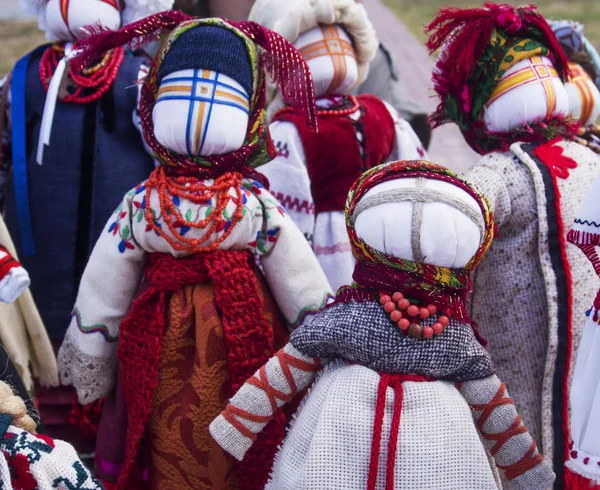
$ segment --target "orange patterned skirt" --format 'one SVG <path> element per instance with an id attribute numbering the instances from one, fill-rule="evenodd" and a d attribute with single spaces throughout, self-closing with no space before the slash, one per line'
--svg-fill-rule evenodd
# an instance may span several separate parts
<path id="1" fill-rule="evenodd" d="M 235 461 L 216 444 L 208 432 L 209 423 L 224 409 L 231 394 L 231 384 L 228 369 L 223 324 L 215 302 L 215 289 L 211 283 L 187 286 L 172 295 L 167 312 L 167 321 L 159 364 L 159 381 L 153 397 L 152 412 L 146 428 L 145 456 L 149 486 L 153 489 L 233 490 L 238 488 Z M 283 321 L 264 283 L 257 277 L 259 289 L 263 302 L 263 316 L 273 327 L 276 351 L 287 343 L 287 332 Z"/>

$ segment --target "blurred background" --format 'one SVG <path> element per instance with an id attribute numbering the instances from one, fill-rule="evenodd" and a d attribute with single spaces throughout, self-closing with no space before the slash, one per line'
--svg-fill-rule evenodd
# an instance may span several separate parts
<path id="1" fill-rule="evenodd" d="M 15 61 L 34 47 L 45 41 L 43 33 L 38 30 L 36 21 L 21 11 L 18 0 L 0 0 L 0 76 L 6 74 L 12 67 Z M 422 26 L 430 22 L 438 9 L 447 4 L 459 7 L 472 7 L 481 6 L 482 2 L 466 0 L 454 0 L 450 2 L 435 0 L 383 0 L 384 4 L 389 8 L 406 27 L 410 33 L 421 42 L 426 39 Z M 569 18 L 586 24 L 586 35 L 597 47 L 600 42 L 600 0 L 540 0 L 535 2 L 547 18 Z M 177 0 L 178 6 L 187 10 L 196 10 L 198 15 L 209 15 L 222 16 L 234 19 L 240 19 L 247 15 L 253 0 Z M 506 3 L 517 5 L 525 2 L 510 2 Z M 373 2 L 366 1 L 367 7 Z"/>
<path id="2" fill-rule="evenodd" d="M 460 0 L 445 1 L 435 0 L 362 0 L 382 42 L 396 60 L 398 74 L 408 96 L 422 104 L 430 112 L 434 110 L 436 103 L 431 87 L 430 78 L 433 62 L 423 44 L 426 38 L 423 27 L 431 21 L 438 9 L 448 4 L 459 7 L 468 8 L 481 6 L 484 1 Z M 44 35 L 38 28 L 36 20 L 25 14 L 19 9 L 19 0 L 0 0 L 0 77 L 10 71 L 16 60 L 44 41 Z M 585 23 L 585 34 L 596 47 L 600 47 L 600 0 L 541 0 L 535 2 L 548 19 L 571 19 Z M 457 171 L 465 171 L 477 160 L 477 156 L 466 144 L 462 136 L 454 125 L 446 125 L 434 131 L 429 153 L 430 159 Z M 246 18 L 254 0 L 175 0 L 175 7 L 200 16 L 222 16 L 236 21 Z M 527 0 L 506 2 L 514 5 L 525 4 Z"/>

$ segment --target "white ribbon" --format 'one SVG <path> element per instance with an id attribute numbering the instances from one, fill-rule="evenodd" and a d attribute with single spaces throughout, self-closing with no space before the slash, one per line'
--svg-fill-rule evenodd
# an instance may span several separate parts
<path id="1" fill-rule="evenodd" d="M 60 61 L 50 81 L 45 102 L 37 148 L 36 161 L 39 165 L 42 165 L 43 156 L 45 145 L 49 147 L 55 109 L 59 90 L 67 65 L 67 61 L 71 54 L 72 50 L 72 43 L 66 43 L 64 48 L 65 50 L 65 56 Z"/>

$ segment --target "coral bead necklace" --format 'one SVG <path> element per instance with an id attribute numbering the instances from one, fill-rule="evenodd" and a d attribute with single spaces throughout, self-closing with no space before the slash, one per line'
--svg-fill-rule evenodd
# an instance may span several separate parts
<path id="1" fill-rule="evenodd" d="M 443 315 L 439 315 L 436 321 L 430 326 L 421 327 L 421 320 L 425 320 L 439 313 L 438 308 L 432 304 L 420 307 L 413 303 L 400 292 L 389 293 L 391 292 L 379 291 L 379 301 L 385 311 L 389 316 L 392 322 L 396 324 L 403 334 L 408 335 L 413 338 L 420 338 L 429 339 L 442 333 L 449 323 L 452 312 L 446 310 Z"/>
<path id="2" fill-rule="evenodd" d="M 87 104 L 100 99 L 111 87 L 117 76 L 124 57 L 124 51 L 121 46 L 109 51 L 95 64 L 76 73 L 69 67 L 68 74 L 74 86 L 71 92 L 63 96 L 61 100 L 67 103 Z M 39 69 L 40 79 L 44 89 L 48 90 L 50 82 L 58 64 L 65 55 L 64 45 L 56 44 L 45 50 L 40 61 Z"/>

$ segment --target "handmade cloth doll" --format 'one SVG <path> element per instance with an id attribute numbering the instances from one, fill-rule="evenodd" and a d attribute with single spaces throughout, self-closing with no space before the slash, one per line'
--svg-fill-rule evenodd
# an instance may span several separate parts
<path id="1" fill-rule="evenodd" d="M 3 488 L 26 489 L 50 489 L 59 488 L 70 489 L 103 490 L 102 485 L 93 476 L 80 459 L 72 446 L 64 442 L 36 433 L 36 423 L 27 412 L 27 408 L 22 398 L 14 395 L 11 386 L 0 380 L 0 484 Z"/>
<path id="2" fill-rule="evenodd" d="M 596 420 L 600 409 L 600 378 L 598 371 L 600 360 L 600 328 L 599 323 L 600 301 L 600 290 L 596 295 L 592 305 L 586 312 L 587 318 L 577 355 L 570 395 L 571 423 L 571 442 L 569 456 L 567 463 L 567 489 L 572 490 L 600 489 L 600 423 Z M 600 244 L 600 177 L 597 177 L 590 189 L 572 228 L 568 234 L 567 239 L 579 248 L 592 263 L 595 273 L 600 277 L 600 260 L 596 249 Z M 596 280 L 595 291 L 599 288 Z"/>
<path id="3" fill-rule="evenodd" d="M 354 264 L 344 222 L 344 202 L 350 186 L 363 171 L 387 160 L 421 158 L 425 155 L 424 149 L 408 123 L 387 104 L 371 95 L 351 96 L 352 89 L 364 80 L 379 43 L 363 6 L 351 1 L 316 0 L 298 0 L 282 2 L 276 0 L 257 0 L 249 18 L 280 33 L 298 49 L 310 67 L 317 97 L 319 132 L 312 132 L 294 108 L 284 106 L 279 94 L 268 107 L 273 116 L 270 129 L 280 154 L 260 171 L 269 178 L 273 192 L 312 244 L 317 256 L 334 290 L 350 282 Z"/>
<path id="4" fill-rule="evenodd" d="M 583 34 L 583 25 L 577 22 L 569 20 L 562 20 L 549 22 L 569 59 L 569 66 L 571 70 L 571 78 L 565 85 L 569 98 L 570 113 L 578 119 L 582 125 L 575 140 L 582 145 L 587 146 L 595 152 L 600 154 L 600 128 L 595 124 L 600 114 L 600 58 L 596 50 L 587 40 Z"/>
<path id="5" fill-rule="evenodd" d="M 568 440 L 568 383 L 572 349 L 578 345 L 583 325 L 581 313 L 591 302 L 594 277 L 591 265 L 574 250 L 567 248 L 565 223 L 572 222 L 580 206 L 582 192 L 588 188 L 600 169 L 600 160 L 592 151 L 569 140 L 575 135 L 576 125 L 568 117 L 568 95 L 563 83 L 567 76 L 567 58 L 553 32 L 541 14 L 531 6 L 517 7 L 487 3 L 480 9 L 442 9 L 429 27 L 430 37 L 428 45 L 431 51 L 442 48 L 432 79 L 441 103 L 432 117 L 435 126 L 451 121 L 457 123 L 470 145 L 484 156 L 466 176 L 490 199 L 499 234 L 474 278 L 474 291 L 470 314 L 482 327 L 482 333 L 490 342 L 489 350 L 498 374 L 509 386 L 516 405 L 532 435 L 541 445 L 540 450 L 553 465 L 560 486 Z"/>
<path id="6" fill-rule="evenodd" d="M 129 19 L 145 15 L 138 0 L 122 3 L 116 0 L 23 0 L 23 6 L 38 16 L 40 25 L 53 44 L 40 46 L 17 62 L 3 91 L 6 98 L 5 111 L 8 123 L 4 127 L 4 136 L 11 150 L 6 152 L 2 164 L 2 205 L 7 226 L 15 242 L 21 261 L 32 277 L 32 291 L 51 338 L 59 341 L 63 339 L 83 269 L 104 224 L 127 189 L 147 177 L 153 167 L 131 120 L 136 101 L 135 83 L 144 57 L 129 54 L 120 46 L 108 52 L 77 73 L 65 61 L 77 47 L 77 41 L 90 32 L 83 27 L 93 25 L 97 28 L 119 28 L 122 14 Z M 168 8 L 168 2 L 146 2 L 146 14 L 157 8 Z"/>
<path id="7" fill-rule="evenodd" d="M 3 219 L 0 216 L 0 302 L 0 346 L 14 366 L 27 392 L 31 395 L 33 391 L 33 377 L 37 378 L 43 386 L 50 387 L 58 385 L 58 372 L 55 356 L 49 338 L 29 290 L 29 275 L 18 261 L 16 251 Z"/>
<path id="8" fill-rule="evenodd" d="M 86 267 L 69 329 L 58 358 L 62 381 L 74 385 L 83 404 L 108 395 L 117 383 L 116 360 L 120 361 L 120 381 L 128 419 L 126 435 L 119 443 L 125 450 L 116 488 L 130 489 L 141 483 L 143 469 L 134 464 L 138 454 L 145 455 L 150 487 L 157 489 L 168 483 L 177 488 L 263 488 L 277 446 L 283 437 L 285 418 L 280 414 L 266 432 L 264 441 L 238 468 L 209 437 L 208 424 L 224 408 L 227 398 L 287 340 L 285 323 L 294 327 L 324 306 L 331 291 L 325 276 L 301 232 L 262 183 L 266 180 L 254 169 L 274 156 L 265 115 L 265 66 L 273 66 L 273 75 L 293 107 L 300 107 L 312 126 L 316 120 L 310 72 L 294 48 L 280 36 L 252 22 L 233 23 L 218 19 L 190 20 L 184 13 L 168 12 L 149 17 L 117 31 L 100 34 L 85 41 L 86 48 L 73 62 L 82 67 L 107 49 L 165 29 L 172 30 L 157 55 L 142 86 L 140 109 L 143 134 L 160 164 L 144 182 L 128 192 L 103 231 Z M 144 451 L 140 451 L 143 433 L 147 435 Z M 257 258 L 264 272 L 264 281 L 255 262 Z M 117 465 L 109 460 L 103 469 Z"/>
<path id="9" fill-rule="evenodd" d="M 492 243 L 493 218 L 487 201 L 473 186 L 445 168 L 422 161 L 405 161 L 381 165 L 364 173 L 349 192 L 346 210 L 348 231 L 357 262 L 353 277 L 356 283 L 339 290 L 335 302 L 291 335 L 290 341 L 236 393 L 223 413 L 210 426 L 212 436 L 231 454 L 241 460 L 275 410 L 317 378 L 301 405 L 276 460 L 268 489 L 342 488 L 347 489 L 498 489 L 484 446 L 490 448 L 498 466 L 512 482 L 512 488 L 547 489 L 554 477 L 514 408 L 503 383 L 496 377 L 491 361 L 466 310 L 465 300 L 470 286 L 470 274 Z"/>

